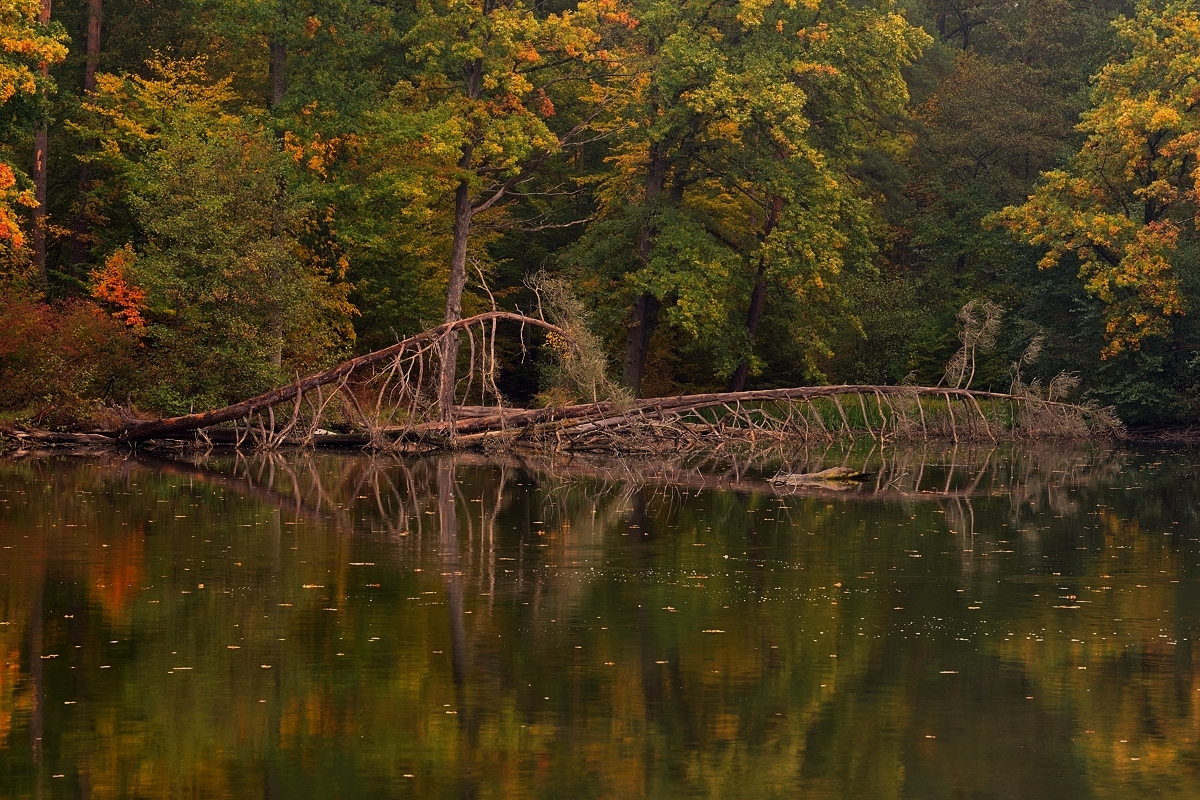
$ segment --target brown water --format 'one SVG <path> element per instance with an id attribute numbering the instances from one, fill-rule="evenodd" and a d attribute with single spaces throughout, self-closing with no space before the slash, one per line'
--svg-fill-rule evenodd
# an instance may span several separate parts
<path id="1" fill-rule="evenodd" d="M 291 798 L 794 798 L 1194 798 L 1200 796 L 1200 677 L 1194 643 L 1200 632 L 1199 452 L 1063 446 L 895 450 L 863 446 L 792 459 L 789 470 L 846 463 L 875 473 L 860 489 L 781 492 L 759 479 L 780 465 L 491 460 L 475 457 L 406 460 L 353 455 L 211 456 L 184 461 L 137 457 L 21 456 L 0 463 L 0 797 Z"/>

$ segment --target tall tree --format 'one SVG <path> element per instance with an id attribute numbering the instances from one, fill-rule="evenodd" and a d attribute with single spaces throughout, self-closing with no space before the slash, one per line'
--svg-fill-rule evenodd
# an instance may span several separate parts
<path id="1" fill-rule="evenodd" d="M 516 0 L 423 0 L 418 5 L 418 18 L 405 40 L 420 71 L 411 84 L 400 87 L 412 106 L 443 137 L 436 145 L 453 153 L 453 227 L 444 318 L 447 322 L 461 318 L 471 232 L 474 221 L 509 197 L 555 154 L 578 143 L 610 93 L 597 78 L 608 68 L 602 47 L 601 25 L 630 26 L 634 23 L 613 0 L 580 3 L 574 11 L 542 14 Z M 455 332 L 443 340 L 438 403 L 444 420 L 451 418 L 455 397 L 459 337 Z M 590 110 L 559 125 L 555 97 L 565 94 L 588 104 Z"/>
<path id="2" fill-rule="evenodd" d="M 900 70 L 916 57 L 927 38 L 887 2 L 861 8 L 843 2 L 647 2 L 638 7 L 639 39 L 646 72 L 639 95 L 625 107 L 625 124 L 601 185 L 599 219 L 583 242 L 581 259 L 627 293 L 632 307 L 625 329 L 623 380 L 630 389 L 639 394 L 651 339 L 661 311 L 693 340 L 704 340 L 733 387 L 742 386 L 751 370 L 753 346 L 771 282 L 793 296 L 823 293 L 846 263 L 865 263 L 870 251 L 868 195 L 855 168 L 860 142 L 886 147 L 885 118 L 901 113 L 908 94 Z"/>
<path id="3" fill-rule="evenodd" d="M 131 217 L 135 234 L 131 243 L 114 247 L 92 278 L 92 291 L 145 340 L 147 373 L 156 377 L 144 390 L 148 403 L 164 410 L 186 411 L 193 402 L 213 407 L 269 387 L 298 370 L 311 370 L 345 346 L 349 311 L 340 277 L 307 259 L 298 240 L 310 209 L 296 186 L 295 164 L 281 148 L 263 113 L 230 113 L 239 105 L 226 79 L 213 81 L 203 70 L 203 60 L 171 61 L 160 59 L 152 64 L 153 77 L 98 75 L 98 89 L 86 107 L 92 115 L 90 132 L 102 145 L 92 159 L 105 166 L 105 193 L 117 199 L 107 212 Z"/>

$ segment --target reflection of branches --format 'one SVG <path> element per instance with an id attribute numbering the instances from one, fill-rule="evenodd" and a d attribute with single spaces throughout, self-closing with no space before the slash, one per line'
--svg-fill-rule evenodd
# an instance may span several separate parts
<path id="1" fill-rule="evenodd" d="M 655 503 L 678 504 L 685 493 L 708 490 L 779 494 L 830 494 L 832 490 L 811 486 L 778 486 L 767 479 L 777 472 L 815 472 L 835 464 L 848 465 L 871 476 L 868 482 L 848 490 L 856 500 L 966 499 L 983 496 L 1008 496 L 1016 523 L 1025 509 L 1047 505 L 1059 515 L 1072 514 L 1077 505 L 1068 488 L 1098 485 L 1121 468 L 1122 460 L 1106 450 L 1006 444 L 985 447 L 924 445 L 919 449 L 883 445 L 876 441 L 864 446 L 834 442 L 777 451 L 767 458 L 752 458 L 730 452 L 694 458 L 646 458 L 634 461 L 578 455 L 569 459 L 544 457 L 499 457 L 465 453 L 452 457 L 457 467 L 481 470 L 495 480 L 474 496 L 455 486 L 461 503 L 481 502 L 480 515 L 466 518 L 468 543 L 491 549 L 511 472 L 537 477 L 544 517 L 568 519 L 583 507 L 598 508 L 601 501 L 621 505 L 638 488 L 651 487 Z M 336 522 L 339 528 L 352 529 L 366 513 L 375 518 L 370 527 L 399 542 L 411 530 L 418 544 L 424 535 L 424 510 L 436 501 L 436 471 L 428 458 L 383 455 L 347 457 L 298 452 L 246 455 L 235 451 L 232 456 L 195 455 L 188 461 L 140 455 L 139 459 L 229 487 L 302 515 Z"/>

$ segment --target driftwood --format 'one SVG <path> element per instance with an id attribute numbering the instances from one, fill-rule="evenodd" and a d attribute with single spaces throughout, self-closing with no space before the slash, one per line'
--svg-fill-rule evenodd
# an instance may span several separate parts
<path id="1" fill-rule="evenodd" d="M 770 479 L 771 484 L 789 486 L 817 486 L 822 487 L 828 485 L 838 488 L 848 488 L 855 484 L 867 481 L 871 476 L 867 473 L 843 466 L 829 468 L 814 472 L 786 473 L 779 473 Z"/>

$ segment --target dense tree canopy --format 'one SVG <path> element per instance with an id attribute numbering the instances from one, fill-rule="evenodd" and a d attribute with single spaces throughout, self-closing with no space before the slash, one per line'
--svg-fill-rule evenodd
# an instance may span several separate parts
<path id="1" fill-rule="evenodd" d="M 733 0 L 700 3 L 651 0 L 423 0 L 417 3 L 305 0 L 193 0 L 183 3 L 59 0 L 43 24 L 39 5 L 20 1 L 0 8 L 0 244 L 4 294 L 26 333 L 0 349 L 5 375 L 34 360 L 62 364 L 63 320 L 92 319 L 72 341 L 121 356 L 95 363 L 86 381 L 31 379 L 5 396 L 6 415 L 70 423 L 117 399 L 155 413 L 207 407 L 493 304 L 509 310 L 535 308 L 530 276 L 566 278 L 605 348 L 609 370 L 636 394 L 859 381 L 937 383 L 958 346 L 956 313 L 972 299 L 1005 308 L 994 349 L 976 364 L 975 387 L 1008 389 L 1019 361 L 1024 379 L 1077 370 L 1083 396 L 1114 405 L 1129 422 L 1190 423 L 1200 412 L 1200 332 L 1191 312 L 1200 284 L 1194 269 L 1198 137 L 1195 69 L 1200 13 L 1194 2 Z M 533 343 L 501 340 L 502 390 L 516 402 L 569 397 Z M 443 406 L 464 398 L 450 357 L 441 377 Z M 44 272 L 27 242 L 44 232 Z M 1043 353 L 1033 365 L 1020 358 L 1036 337 Z M 47 170 L 33 169 L 43 130 Z"/>
<path id="2" fill-rule="evenodd" d="M 1053 268 L 1069 254 L 1075 256 L 1088 290 L 1106 304 L 1107 353 L 1139 346 L 1145 337 L 1165 334 L 1168 317 L 1184 312 L 1185 302 L 1181 282 L 1173 267 L 1181 237 L 1190 238 L 1197 215 L 1197 155 L 1200 151 L 1200 15 L 1187 3 L 1169 3 L 1161 9 L 1141 3 L 1134 18 L 1121 21 L 1116 27 L 1128 52 L 1097 73 L 1091 103 L 1077 128 L 1088 138 L 1064 168 L 1044 172 L 1035 192 L 1024 205 L 1009 208 L 998 218 L 1033 244 L 1048 248 L 1039 266 Z"/>

